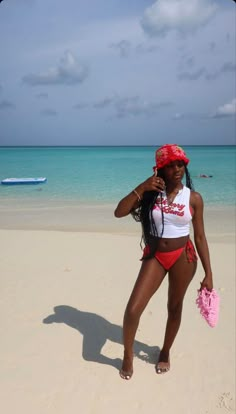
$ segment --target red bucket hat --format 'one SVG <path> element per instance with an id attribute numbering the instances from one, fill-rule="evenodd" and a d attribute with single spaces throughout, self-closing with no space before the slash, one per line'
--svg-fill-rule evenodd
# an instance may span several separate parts
<path id="1" fill-rule="evenodd" d="M 168 164 L 173 161 L 179 160 L 183 161 L 186 165 L 190 162 L 186 155 L 183 149 L 179 146 L 175 144 L 166 144 L 157 149 L 155 154 L 156 166 L 152 167 L 154 171 L 158 170 L 162 168 Z"/>

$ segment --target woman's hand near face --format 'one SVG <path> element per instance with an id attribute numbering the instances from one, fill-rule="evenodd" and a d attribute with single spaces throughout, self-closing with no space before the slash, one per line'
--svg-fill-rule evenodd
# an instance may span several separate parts
<path id="1" fill-rule="evenodd" d="M 142 196 L 145 191 L 164 191 L 165 189 L 165 183 L 163 179 L 161 177 L 157 176 L 154 173 L 154 175 L 150 177 L 137 187 L 138 190 L 139 188 L 141 193 L 142 191 Z"/>
<path id="2" fill-rule="evenodd" d="M 165 188 L 165 184 L 162 178 L 157 176 L 154 174 L 139 185 L 125 197 L 119 202 L 114 212 L 115 217 L 123 217 L 129 214 L 130 212 L 138 207 L 143 197 L 143 194 L 148 191 L 157 191 L 159 192 L 164 190 Z"/>

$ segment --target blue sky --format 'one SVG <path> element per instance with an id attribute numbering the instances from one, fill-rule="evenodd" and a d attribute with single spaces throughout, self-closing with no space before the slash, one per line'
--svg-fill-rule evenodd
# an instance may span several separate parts
<path id="1" fill-rule="evenodd" d="M 115 0 L 3 0 L 0 4 L 0 145 L 157 145 L 170 142 L 186 145 L 209 144 L 235 144 L 236 103 L 235 4 L 233 0 L 131 0 L 127 1 Z"/>

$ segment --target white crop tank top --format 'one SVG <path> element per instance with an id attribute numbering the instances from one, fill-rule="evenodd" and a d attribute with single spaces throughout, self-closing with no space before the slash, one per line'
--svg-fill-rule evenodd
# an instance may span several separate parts
<path id="1" fill-rule="evenodd" d="M 190 223 L 192 219 L 191 209 L 190 204 L 190 189 L 184 186 L 178 193 L 172 203 L 168 204 L 166 193 L 162 194 L 162 205 L 161 202 L 161 198 L 159 195 L 158 197 L 152 211 L 152 216 L 157 230 L 157 234 L 160 236 L 162 232 L 163 227 L 162 220 L 162 215 L 161 210 L 162 208 L 164 219 L 164 230 L 162 236 L 164 238 L 176 238 L 185 236 L 189 235 L 190 231 Z M 154 231 L 150 231 L 154 236 Z"/>

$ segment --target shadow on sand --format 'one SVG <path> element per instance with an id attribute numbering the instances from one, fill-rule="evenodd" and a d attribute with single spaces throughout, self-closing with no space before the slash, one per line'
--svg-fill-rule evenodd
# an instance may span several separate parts
<path id="1" fill-rule="evenodd" d="M 82 356 L 85 360 L 110 365 L 118 369 L 120 368 L 122 362 L 120 358 L 113 359 L 106 356 L 101 353 L 103 347 L 107 340 L 120 344 L 122 344 L 122 328 L 119 326 L 111 323 L 104 318 L 94 313 L 82 311 L 72 307 L 64 305 L 54 307 L 54 313 L 46 317 L 43 321 L 44 324 L 59 323 L 63 323 L 74 329 L 78 330 L 83 336 Z M 160 350 L 157 346 L 149 346 L 139 341 L 135 340 L 134 347 L 134 355 L 138 358 L 151 364 L 155 364 Z"/>

